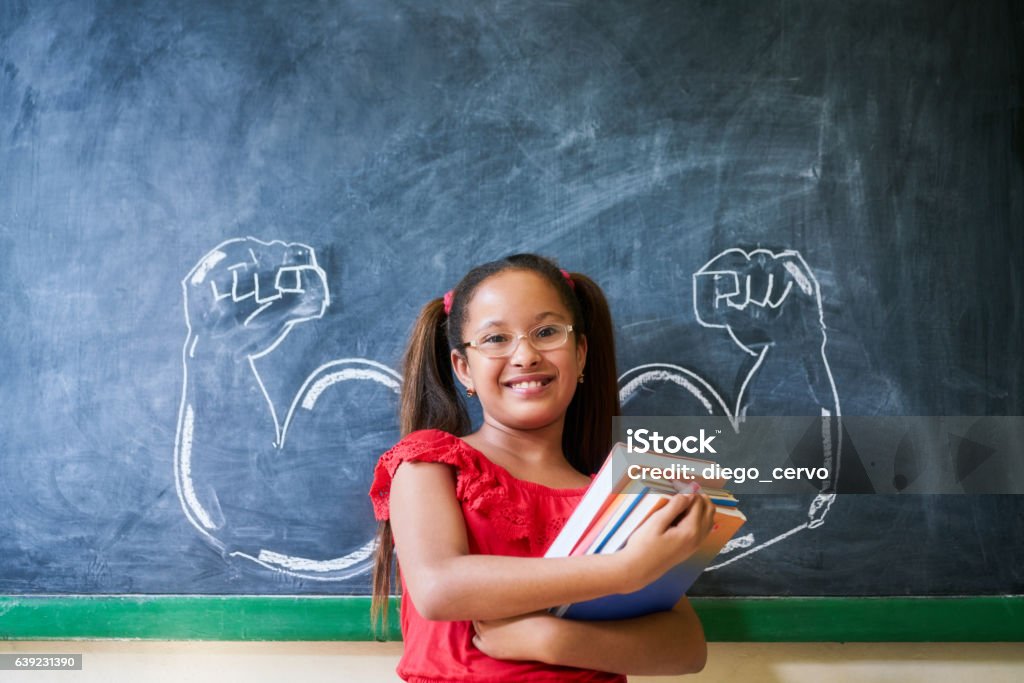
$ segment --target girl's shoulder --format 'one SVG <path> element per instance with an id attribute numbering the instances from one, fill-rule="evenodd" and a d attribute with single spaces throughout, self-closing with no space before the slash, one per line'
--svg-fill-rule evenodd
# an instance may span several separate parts
<path id="1" fill-rule="evenodd" d="M 379 465 L 383 464 L 392 468 L 392 474 L 399 464 L 406 461 L 435 462 L 457 466 L 461 465 L 471 450 L 463 440 L 453 434 L 437 429 L 423 429 L 408 434 L 381 456 Z"/>
<path id="2" fill-rule="evenodd" d="M 381 456 L 375 468 L 370 494 L 377 520 L 389 519 L 389 500 L 392 479 L 400 465 L 405 462 L 428 462 L 452 466 L 457 472 L 457 493 L 461 499 L 465 491 L 467 479 L 479 479 L 481 474 L 481 455 L 457 436 L 437 429 L 423 429 L 408 434 Z"/>

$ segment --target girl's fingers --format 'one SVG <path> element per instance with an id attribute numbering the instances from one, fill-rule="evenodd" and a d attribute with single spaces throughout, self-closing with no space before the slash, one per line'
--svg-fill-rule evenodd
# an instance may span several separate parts
<path id="1" fill-rule="evenodd" d="M 700 490 L 700 485 L 693 481 L 683 481 L 672 479 L 674 480 L 667 480 L 668 484 L 679 493 L 687 494 L 699 492 Z"/>
<path id="2" fill-rule="evenodd" d="M 688 494 L 676 494 L 668 498 L 668 503 L 658 511 L 667 515 L 673 512 L 677 515 L 689 508 L 692 504 L 695 496 Z"/>
<path id="3" fill-rule="evenodd" d="M 672 495 L 668 500 L 666 504 L 656 511 L 643 523 L 641 528 L 645 527 L 656 530 L 659 533 L 663 533 L 667 529 L 673 526 L 676 522 L 686 511 L 692 503 L 693 496 L 689 495 Z"/>
<path id="4" fill-rule="evenodd" d="M 707 512 L 704 526 L 705 530 L 705 535 L 709 534 L 713 530 L 716 516 L 716 506 L 710 503 L 707 507 Z"/>
<path id="5" fill-rule="evenodd" d="M 706 494 L 695 494 L 687 496 L 674 496 L 689 498 L 688 503 L 674 526 L 701 533 L 705 527 L 709 508 L 714 508 Z"/>
<path id="6" fill-rule="evenodd" d="M 659 534 L 665 533 L 676 528 L 685 533 L 694 533 L 703 538 L 710 532 L 714 522 L 715 507 L 706 494 L 696 493 L 684 493 L 671 496 L 665 505 L 653 514 L 644 524 Z"/>

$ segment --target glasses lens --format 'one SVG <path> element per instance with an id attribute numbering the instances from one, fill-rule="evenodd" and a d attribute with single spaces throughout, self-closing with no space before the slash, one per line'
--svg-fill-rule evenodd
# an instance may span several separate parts
<path id="1" fill-rule="evenodd" d="M 532 329 L 529 334 L 530 342 L 537 350 L 549 350 L 559 347 L 564 344 L 567 339 L 567 330 L 565 325 L 557 324 L 545 324 Z"/>
<path id="2" fill-rule="evenodd" d="M 477 340 L 475 345 L 478 350 L 487 355 L 493 357 L 500 357 L 512 353 L 515 347 L 517 340 L 516 336 L 511 333 L 505 332 L 495 332 L 483 335 Z"/>

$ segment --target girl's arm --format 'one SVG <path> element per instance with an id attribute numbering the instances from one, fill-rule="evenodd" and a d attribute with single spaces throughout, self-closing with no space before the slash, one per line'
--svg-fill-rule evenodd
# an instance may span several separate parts
<path id="1" fill-rule="evenodd" d="M 474 622 L 477 633 L 473 643 L 487 655 L 500 659 L 538 660 L 553 665 L 570 666 L 633 675 L 675 675 L 698 672 L 704 668 L 707 653 L 703 627 L 685 596 L 672 610 L 631 619 L 602 621 L 578 621 L 554 617 L 544 612 L 493 622 Z"/>
<path id="2" fill-rule="evenodd" d="M 447 621 L 501 619 L 611 594 L 638 590 L 693 553 L 710 530 L 715 512 L 712 503 L 703 495 L 675 495 L 668 504 L 649 518 L 624 550 L 610 555 L 593 555 L 564 558 L 527 558 L 470 554 L 464 520 L 455 493 L 455 474 L 449 466 L 436 463 L 406 462 L 394 474 L 390 496 L 390 515 L 401 571 L 417 611 L 426 619 Z"/>

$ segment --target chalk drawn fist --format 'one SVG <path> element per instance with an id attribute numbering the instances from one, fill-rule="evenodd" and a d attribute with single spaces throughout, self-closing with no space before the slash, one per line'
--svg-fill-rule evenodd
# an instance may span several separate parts
<path id="1" fill-rule="evenodd" d="M 749 252 L 733 247 L 714 257 L 693 275 L 694 310 L 698 321 L 704 326 L 726 329 L 736 344 L 749 354 L 758 355 L 767 346 L 793 347 L 799 351 L 810 351 L 823 343 L 824 326 L 819 283 L 803 258 L 796 250 L 786 250 L 776 253 L 762 248 Z"/>
<path id="2" fill-rule="evenodd" d="M 322 317 L 329 303 L 329 293 L 325 273 L 317 263 L 313 249 L 303 244 L 277 241 L 265 242 L 249 237 L 226 241 L 205 255 L 184 279 L 187 321 L 192 335 L 228 338 L 236 351 L 256 356 L 273 348 L 294 324 Z"/>
<path id="3" fill-rule="evenodd" d="M 182 396 L 174 449 L 175 487 L 186 518 L 223 559 L 245 560 L 295 581 L 344 581 L 367 574 L 372 564 L 376 523 L 365 499 L 377 455 L 399 438 L 394 419 L 402 379 L 393 370 L 372 360 L 357 358 L 324 359 L 311 370 L 319 349 L 308 338 L 286 341 L 289 331 L 298 324 L 323 318 L 330 301 L 326 277 L 311 246 L 249 238 L 228 239 L 207 253 L 182 280 L 188 334 L 184 343 Z M 208 572 L 219 572 L 222 566 L 215 560 Z"/>

